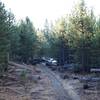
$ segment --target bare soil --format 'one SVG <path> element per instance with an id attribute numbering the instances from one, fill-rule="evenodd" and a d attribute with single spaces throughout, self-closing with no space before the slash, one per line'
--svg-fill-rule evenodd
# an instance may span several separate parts
<path id="1" fill-rule="evenodd" d="M 21 65 L 14 63 L 11 62 L 9 66 L 9 70 L 8 73 L 5 74 L 3 79 L 0 79 L 0 100 L 55 100 L 55 94 L 51 85 L 50 81 L 47 76 L 43 73 L 42 73 L 40 69 L 36 68 L 36 66 L 31 66 L 30 64 L 27 68 L 26 65 Z M 25 75 L 22 76 L 23 71 L 25 71 Z"/>
<path id="2" fill-rule="evenodd" d="M 26 65 L 24 64 L 22 65 L 11 62 L 9 64 L 9 69 L 7 74 L 6 72 L 1 80 L 0 78 L 0 100 L 58 100 L 56 96 L 58 95 L 56 94 L 49 77 L 41 70 L 42 69 L 36 66 Z M 60 77 L 58 78 L 60 82 L 62 82 L 64 88 L 68 93 L 69 96 L 73 98 L 73 100 L 100 100 L 100 90 L 97 86 L 96 88 L 97 83 L 94 83 L 95 87 L 87 89 L 83 89 L 83 84 L 80 80 L 75 78 L 76 76 L 81 77 L 85 76 L 83 74 L 83 76 L 79 74 L 79 75 L 74 74 L 70 73 L 67 73 L 67 79 L 61 79 Z M 60 74 L 56 73 L 56 77 L 60 76 L 58 75 Z M 24 71 L 24 75 L 23 73 Z"/>
<path id="3" fill-rule="evenodd" d="M 74 79 L 73 77 L 85 77 L 83 76 L 87 77 L 91 74 L 86 75 L 88 74 L 84 75 L 78 74 L 78 75 L 70 73 L 69 76 L 70 77 L 64 80 L 63 81 L 64 86 L 66 89 L 67 85 L 67 84 L 71 87 L 69 87 L 71 92 L 72 90 L 74 93 L 78 93 L 77 94 L 80 98 L 80 100 L 100 100 L 100 82 L 93 82 L 91 83 L 90 81 L 90 85 L 91 84 L 94 86 L 87 89 L 83 89 L 83 85 L 85 84 L 78 79 Z"/>

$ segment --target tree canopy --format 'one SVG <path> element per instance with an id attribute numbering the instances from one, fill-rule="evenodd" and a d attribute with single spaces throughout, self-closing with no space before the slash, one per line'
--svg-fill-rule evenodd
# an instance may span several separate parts
<path id="1" fill-rule="evenodd" d="M 98 18 L 95 16 L 93 10 L 87 8 L 85 3 L 84 0 L 80 0 L 80 1 L 73 9 L 70 15 L 63 16 L 55 21 L 55 22 L 50 24 L 48 20 L 46 19 L 44 27 L 44 29 L 36 29 L 33 24 L 29 17 L 28 18 L 27 16 L 25 20 L 22 19 L 19 23 L 15 24 L 16 20 L 14 19 L 14 15 L 10 12 L 6 10 L 4 5 L 1 1 L 0 4 L 0 71 L 3 72 L 7 70 L 8 59 L 9 60 L 19 61 L 21 62 L 28 63 L 29 59 L 32 59 L 38 57 L 44 57 L 42 56 L 48 57 L 52 57 L 58 60 L 59 64 L 62 65 L 67 62 L 68 63 L 74 63 L 78 66 L 74 67 L 85 71 L 89 71 L 90 68 L 100 66 L 100 17 Z"/>

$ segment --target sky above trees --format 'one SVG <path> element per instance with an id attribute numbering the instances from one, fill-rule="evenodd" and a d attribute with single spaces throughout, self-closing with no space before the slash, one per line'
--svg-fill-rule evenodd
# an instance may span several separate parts
<path id="1" fill-rule="evenodd" d="M 17 20 L 25 18 L 26 16 L 30 16 L 28 17 L 33 21 L 34 25 L 38 28 L 39 26 L 40 28 L 44 26 L 44 22 L 46 18 L 47 19 L 50 21 L 53 21 L 60 17 L 65 15 L 71 12 L 71 10 L 75 4 L 76 3 L 80 0 L 0 0 L 3 1 L 5 4 L 7 9 L 10 9 L 14 14 Z M 87 5 L 87 6 L 91 8 L 91 6 L 94 10 L 94 12 L 97 16 L 98 15 L 100 14 L 100 8 L 99 3 L 100 5 L 99 1 L 100 2 L 99 0 L 85 0 L 85 1 Z"/>

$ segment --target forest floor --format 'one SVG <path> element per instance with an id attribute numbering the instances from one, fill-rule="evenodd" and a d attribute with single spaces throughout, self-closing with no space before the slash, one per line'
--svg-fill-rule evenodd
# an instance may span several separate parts
<path id="1" fill-rule="evenodd" d="M 79 81 L 81 80 L 77 78 L 88 77 L 90 77 L 94 74 L 89 74 L 81 75 L 83 74 L 68 73 L 67 71 L 67 74 L 63 74 L 66 75 L 67 78 L 66 79 L 62 79 L 63 84 L 65 89 L 68 91 L 70 90 L 69 94 L 72 94 L 73 90 L 80 98 L 80 100 L 100 100 L 100 82 L 86 82 L 88 83 L 81 81 Z M 83 88 L 84 83 L 85 84 L 88 84 L 90 87 L 86 89 Z M 58 75 L 61 77 L 63 76 L 60 74 Z"/>
<path id="2" fill-rule="evenodd" d="M 72 78 L 77 76 L 74 74 L 67 73 L 68 75 L 69 76 L 65 79 L 62 79 L 60 76 L 62 75 L 59 73 L 54 71 L 54 72 L 49 69 L 45 66 L 40 65 L 36 66 L 27 65 L 23 64 L 18 64 L 11 62 L 10 62 L 9 66 L 8 73 L 5 73 L 4 77 L 1 79 L 0 80 L 0 100 L 100 100 L 100 90 L 96 90 L 96 88 L 84 89 L 83 88 L 83 83 L 78 80 L 80 79 Z M 82 75 L 78 75 L 78 77 L 82 77 Z"/>
<path id="3" fill-rule="evenodd" d="M 11 61 L 10 64 L 9 68 L 8 73 L 4 75 L 4 79 L 0 79 L 0 100 L 55 100 L 56 96 L 54 91 L 51 85 L 50 81 L 47 76 L 43 73 L 42 73 L 40 69 L 39 69 L 34 66 L 27 66 L 26 68 L 26 65 L 21 65 L 14 63 L 12 65 Z"/>

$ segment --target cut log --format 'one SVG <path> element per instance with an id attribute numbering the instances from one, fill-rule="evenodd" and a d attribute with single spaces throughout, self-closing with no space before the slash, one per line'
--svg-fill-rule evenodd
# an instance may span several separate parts
<path id="1" fill-rule="evenodd" d="M 100 68 L 91 68 L 90 71 L 93 72 L 99 72 L 100 74 Z"/>
<path id="2" fill-rule="evenodd" d="M 100 78 L 98 77 L 94 77 L 86 78 L 88 77 L 85 77 L 78 79 L 82 82 L 100 82 Z"/>
<path id="3" fill-rule="evenodd" d="M 84 93 L 89 94 L 91 93 L 96 94 L 100 94 L 100 91 L 94 90 L 84 90 Z"/>

